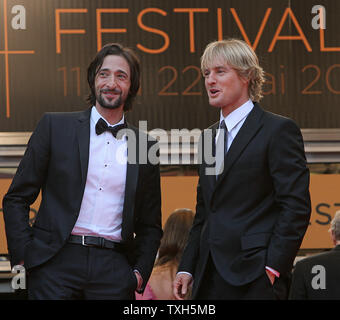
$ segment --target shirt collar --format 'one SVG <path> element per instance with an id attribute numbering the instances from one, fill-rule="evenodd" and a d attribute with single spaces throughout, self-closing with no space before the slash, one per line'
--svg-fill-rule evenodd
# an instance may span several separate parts
<path id="1" fill-rule="evenodd" d="M 254 106 L 253 102 L 249 99 L 249 100 L 239 107 L 229 114 L 224 118 L 221 109 L 220 116 L 220 124 L 223 119 L 225 121 L 227 128 L 229 132 L 242 120 L 250 113 Z"/>
<path id="2" fill-rule="evenodd" d="M 91 112 L 91 120 L 95 125 L 100 118 L 101 118 L 106 122 L 108 126 L 113 127 L 117 125 L 125 123 L 124 122 L 124 113 L 121 120 L 117 123 L 113 125 L 109 124 L 106 120 L 106 119 L 101 116 L 97 110 L 95 106 L 93 106 Z"/>

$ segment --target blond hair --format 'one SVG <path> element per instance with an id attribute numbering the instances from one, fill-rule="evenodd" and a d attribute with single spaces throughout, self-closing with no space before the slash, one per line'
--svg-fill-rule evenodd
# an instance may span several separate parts
<path id="1" fill-rule="evenodd" d="M 258 59 L 253 49 L 244 41 L 237 39 L 228 39 L 226 40 L 215 41 L 208 44 L 201 58 L 201 68 L 202 72 L 213 65 L 217 60 L 221 60 L 233 68 L 237 72 L 239 76 L 249 80 L 248 89 L 248 93 L 251 100 L 259 102 L 262 97 L 262 86 L 264 82 L 264 70 L 260 67 Z"/>

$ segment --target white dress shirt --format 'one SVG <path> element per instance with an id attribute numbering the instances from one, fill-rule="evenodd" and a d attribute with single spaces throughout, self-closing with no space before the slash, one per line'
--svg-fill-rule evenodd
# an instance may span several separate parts
<path id="1" fill-rule="evenodd" d="M 96 108 L 92 107 L 90 119 L 90 140 L 88 170 L 85 188 L 79 215 L 75 225 L 71 234 L 77 235 L 98 236 L 117 242 L 121 241 L 121 231 L 122 217 L 124 202 L 126 180 L 127 162 L 127 142 L 125 138 L 117 140 L 110 132 L 106 131 L 100 135 L 96 134 L 95 129 L 96 123 L 101 117 Z M 124 123 L 124 115 L 121 120 L 118 124 Z"/>
<path id="2" fill-rule="evenodd" d="M 221 109 L 219 124 L 223 120 L 224 120 L 228 131 L 228 138 L 227 149 L 228 151 L 234 139 L 242 126 L 248 115 L 254 107 L 253 102 L 249 99 L 248 101 L 239 107 L 229 114 L 224 118 Z M 219 135 L 221 131 L 220 130 L 216 136 L 216 142 Z"/>

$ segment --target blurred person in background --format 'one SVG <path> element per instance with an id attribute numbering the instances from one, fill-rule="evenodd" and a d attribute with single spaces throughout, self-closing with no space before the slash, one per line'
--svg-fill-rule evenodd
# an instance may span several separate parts
<path id="1" fill-rule="evenodd" d="M 321 300 L 340 299 L 340 274 L 339 270 L 340 264 L 340 210 L 336 212 L 334 217 L 331 222 L 331 226 L 329 230 L 334 246 L 332 250 L 305 258 L 297 262 L 293 272 L 292 284 L 290 290 L 289 299 L 294 300 Z"/>
<path id="2" fill-rule="evenodd" d="M 164 227 L 164 232 L 155 265 L 148 283 L 147 284 L 143 295 L 136 293 L 136 300 L 174 300 L 173 289 L 172 285 L 175 278 L 178 266 L 180 260 L 187 241 L 189 232 L 193 222 L 194 214 L 190 209 L 182 208 L 174 211 L 168 218 Z M 189 299 L 190 292 L 188 292 L 184 299 Z"/>

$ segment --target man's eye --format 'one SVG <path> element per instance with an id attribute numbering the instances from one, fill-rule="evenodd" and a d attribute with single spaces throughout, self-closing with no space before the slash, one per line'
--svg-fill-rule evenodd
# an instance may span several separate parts
<path id="1" fill-rule="evenodd" d="M 124 74 L 119 74 L 117 77 L 121 80 L 126 80 L 127 78 L 128 77 Z"/>

